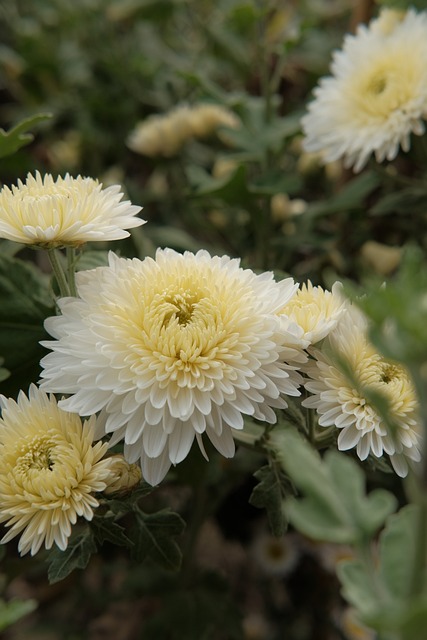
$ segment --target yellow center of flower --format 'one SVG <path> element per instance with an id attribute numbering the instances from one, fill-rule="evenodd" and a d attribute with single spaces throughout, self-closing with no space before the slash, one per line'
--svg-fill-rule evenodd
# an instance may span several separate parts
<path id="1" fill-rule="evenodd" d="M 367 87 L 367 92 L 374 95 L 378 95 L 382 93 L 386 89 L 387 83 L 387 77 L 380 74 L 377 74 L 369 80 Z"/>
<path id="2" fill-rule="evenodd" d="M 251 283 L 230 267 L 230 274 L 219 264 L 172 257 L 160 267 L 153 262 L 147 261 L 142 268 L 133 265 L 126 268 L 126 289 L 121 283 L 114 300 L 110 292 L 104 297 L 103 312 L 112 321 L 107 333 L 113 345 L 119 339 L 126 359 L 125 364 L 131 378 L 139 385 L 142 379 L 150 380 L 155 376 L 163 388 L 174 389 L 173 393 L 178 394 L 178 388 L 213 388 L 214 381 L 228 376 L 234 380 L 237 376 L 233 365 L 234 361 L 241 367 L 247 365 L 250 346 L 258 341 L 257 333 L 252 327 L 259 322 L 259 317 L 247 310 L 255 303 Z"/>
<path id="3" fill-rule="evenodd" d="M 399 367 L 393 364 L 389 363 L 383 363 L 381 367 L 382 370 L 380 374 L 380 378 L 381 382 L 387 384 L 392 382 L 394 378 L 399 378 L 400 373 Z"/>
<path id="4" fill-rule="evenodd" d="M 193 292 L 186 290 L 186 291 L 165 297 L 165 302 L 173 307 L 165 313 L 163 324 L 164 327 L 172 320 L 176 318 L 179 325 L 186 326 L 191 321 L 196 304 L 200 301 L 200 296 Z"/>
<path id="5" fill-rule="evenodd" d="M 362 387 L 362 395 L 360 401 L 363 397 L 363 388 L 369 388 L 378 392 L 385 396 L 388 401 L 390 410 L 395 416 L 404 415 L 411 413 L 416 409 L 416 400 L 415 393 L 407 372 L 403 367 L 397 364 L 385 361 L 379 354 L 374 354 L 359 363 L 357 374 L 359 380 Z M 367 410 L 368 406 L 365 399 L 359 404 Z M 354 391 L 355 395 L 359 396 L 358 392 Z"/>
<path id="6" fill-rule="evenodd" d="M 25 442 L 21 447 L 17 457 L 15 468 L 18 473 L 25 473 L 32 469 L 39 471 L 45 470 L 50 471 L 52 470 L 54 463 L 52 456 L 52 451 L 55 445 L 51 438 L 48 436 L 34 436 L 29 442 Z"/>
<path id="7" fill-rule="evenodd" d="M 380 121 L 389 118 L 393 112 L 405 109 L 414 96 L 418 95 L 417 81 L 422 74 L 421 64 L 416 55 L 405 47 L 405 49 L 384 47 L 384 51 L 374 59 L 370 61 L 369 67 L 365 66 L 360 69 L 355 77 L 351 77 L 351 83 L 348 87 L 349 103 L 349 108 L 352 112 L 352 116 L 358 119 L 361 125 L 367 124 L 373 120 Z"/>

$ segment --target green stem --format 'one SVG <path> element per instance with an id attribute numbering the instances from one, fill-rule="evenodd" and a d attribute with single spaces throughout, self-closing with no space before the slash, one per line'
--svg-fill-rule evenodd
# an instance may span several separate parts
<path id="1" fill-rule="evenodd" d="M 47 250 L 48 257 L 59 288 L 61 298 L 62 297 L 70 296 L 70 292 L 66 276 L 59 258 L 58 252 L 56 248 L 51 248 Z"/>
<path id="2" fill-rule="evenodd" d="M 75 280 L 76 253 L 74 247 L 67 247 L 66 251 L 67 259 L 67 264 L 68 282 L 70 294 L 72 296 L 77 297 L 77 292 Z"/>

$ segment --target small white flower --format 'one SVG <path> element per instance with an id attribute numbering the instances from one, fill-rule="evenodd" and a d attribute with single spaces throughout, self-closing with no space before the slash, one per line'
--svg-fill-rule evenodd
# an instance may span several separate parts
<path id="1" fill-rule="evenodd" d="M 315 97 L 302 121 L 305 138 L 304 146 L 307 151 L 321 152 L 325 162 L 331 162 L 343 157 L 346 168 L 353 166 L 355 171 L 361 170 L 373 153 L 379 163 L 386 159 L 390 161 L 396 157 L 400 147 L 405 151 L 409 151 L 411 134 L 422 135 L 425 130 L 425 121 L 427 113 L 427 12 L 417 13 L 410 9 L 403 18 L 394 22 L 391 28 L 379 28 L 377 22 L 369 27 L 363 25 L 358 28 L 356 35 L 346 35 L 342 50 L 334 52 L 330 76 L 322 79 L 314 92 Z"/>
<path id="2" fill-rule="evenodd" d="M 294 322 L 303 329 L 303 336 L 310 344 L 314 344 L 320 341 L 328 335 L 336 326 L 340 318 L 345 311 L 345 301 L 341 292 L 342 286 L 340 282 L 336 282 L 332 287 L 332 291 L 326 290 L 319 286 L 313 286 L 309 280 L 306 284 L 301 285 L 297 292 L 281 311 L 280 314 L 289 321 Z"/>
<path id="3" fill-rule="evenodd" d="M 20 243 L 46 247 L 71 246 L 78 246 L 89 241 L 107 241 L 120 239 L 130 236 L 126 229 L 142 225 L 145 221 L 135 216 L 141 211 L 141 207 L 132 205 L 129 201 L 120 202 L 123 196 L 118 185 L 113 185 L 103 189 L 102 185 L 96 180 L 79 176 L 75 179 L 68 174 L 55 180 L 49 173 L 43 177 L 37 171 L 35 176 L 28 174 L 25 184 L 19 179 L 17 186 L 4 186 L 0 192 L 0 237 Z"/>
<path id="4" fill-rule="evenodd" d="M 299 395 L 298 386 L 302 379 L 297 370 L 307 359 L 303 349 L 308 343 L 302 339 L 302 331 L 297 325 L 285 330 L 276 312 L 295 294 L 297 287 L 291 278 L 276 283 L 270 273 L 256 275 L 250 270 L 240 268 L 239 260 L 226 257 L 212 257 L 205 251 L 181 254 L 167 248 L 156 252 L 156 260 L 121 259 L 110 253 L 110 266 L 77 273 L 78 298 L 59 299 L 61 315 L 47 320 L 46 329 L 56 340 L 43 343 L 53 351 L 43 359 L 42 388 L 72 396 L 59 403 L 65 409 L 87 415 L 100 411 L 98 437 L 113 432 L 112 444 L 124 439 L 124 453 L 129 463 L 141 459 L 143 477 L 152 484 L 160 482 L 171 465 L 181 462 L 187 455 L 195 438 L 203 452 L 202 433 L 206 434 L 216 448 L 226 457 L 234 456 L 233 430 L 243 429 L 243 414 L 271 423 L 277 421 L 274 409 L 288 406 L 281 394 Z"/>
<path id="5" fill-rule="evenodd" d="M 319 425 L 323 427 L 336 426 L 340 431 L 338 442 L 338 450 L 348 450 L 355 447 L 360 460 L 365 460 L 370 453 L 379 458 L 385 453 L 389 455 L 392 466 L 398 475 L 404 477 L 408 471 L 407 459 L 417 462 L 420 458 L 420 436 L 419 409 L 415 391 L 407 371 L 399 364 L 388 361 L 379 354 L 368 340 L 366 320 L 360 311 L 350 306 L 336 328 L 329 334 L 320 349 L 312 348 L 311 353 L 315 358 L 304 368 L 311 379 L 304 386 L 312 395 L 301 403 L 306 407 L 316 409 L 319 415 Z M 366 396 L 367 389 L 383 395 L 388 402 L 390 415 L 395 424 L 394 430 L 387 425 Z M 350 368 L 353 380 L 343 370 L 342 361 Z"/>

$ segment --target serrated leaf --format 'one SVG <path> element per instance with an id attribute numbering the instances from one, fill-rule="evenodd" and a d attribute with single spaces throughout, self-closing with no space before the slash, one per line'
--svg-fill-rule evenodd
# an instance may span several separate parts
<path id="1" fill-rule="evenodd" d="M 135 561 L 142 562 L 149 557 L 162 567 L 168 570 L 178 570 L 181 564 L 182 554 L 175 538 L 180 535 L 183 531 L 185 524 L 181 517 L 167 508 L 152 514 L 146 514 L 137 508 L 135 512 L 136 524 L 132 529 L 130 536 L 135 545 L 132 551 L 132 556 Z"/>
<path id="2" fill-rule="evenodd" d="M 95 516 L 90 523 L 91 528 L 98 544 L 102 544 L 105 542 L 109 542 L 118 546 L 131 547 L 133 546 L 133 542 L 127 536 L 124 528 L 116 522 L 111 517 Z"/>
<path id="3" fill-rule="evenodd" d="M 262 467 L 253 474 L 259 482 L 252 491 L 249 501 L 253 506 L 266 509 L 268 521 L 273 535 L 278 536 L 283 536 L 287 529 L 287 519 L 283 507 L 283 500 L 286 494 L 286 479 L 280 468 L 272 462 L 271 464 Z"/>
<path id="4" fill-rule="evenodd" d="M 35 137 L 27 131 L 36 125 L 40 122 L 45 121 L 51 118 L 53 114 L 47 113 L 41 113 L 25 119 L 8 131 L 0 128 L 0 158 L 13 154 L 22 147 L 30 143 Z"/>
<path id="5" fill-rule="evenodd" d="M 92 555 L 97 550 L 93 535 L 88 527 L 85 531 L 71 538 L 66 549 L 62 551 L 56 547 L 50 552 L 48 560 L 49 564 L 48 571 L 48 578 L 51 585 L 63 579 L 76 569 L 83 569 L 87 566 Z"/>
<path id="6" fill-rule="evenodd" d="M 4 360 L 4 366 L 12 374 L 1 384 L 1 392 L 5 395 L 15 395 L 20 388 L 26 389 L 30 382 L 37 381 L 40 371 L 39 361 L 45 352 L 38 342 L 49 337 L 45 331 L 43 325 L 45 318 L 54 314 L 54 307 L 51 301 L 46 280 L 44 276 L 35 266 L 8 256 L 0 255 L 0 352 Z"/>

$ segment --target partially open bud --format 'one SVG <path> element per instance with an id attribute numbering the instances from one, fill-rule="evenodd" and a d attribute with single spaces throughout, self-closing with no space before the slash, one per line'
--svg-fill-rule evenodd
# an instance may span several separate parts
<path id="1" fill-rule="evenodd" d="M 108 495 L 116 493 L 125 493 L 129 492 L 141 481 L 142 475 L 140 465 L 128 463 L 121 454 L 111 456 L 112 461 L 110 467 L 112 475 L 112 480 L 107 486 L 103 492 Z"/>

